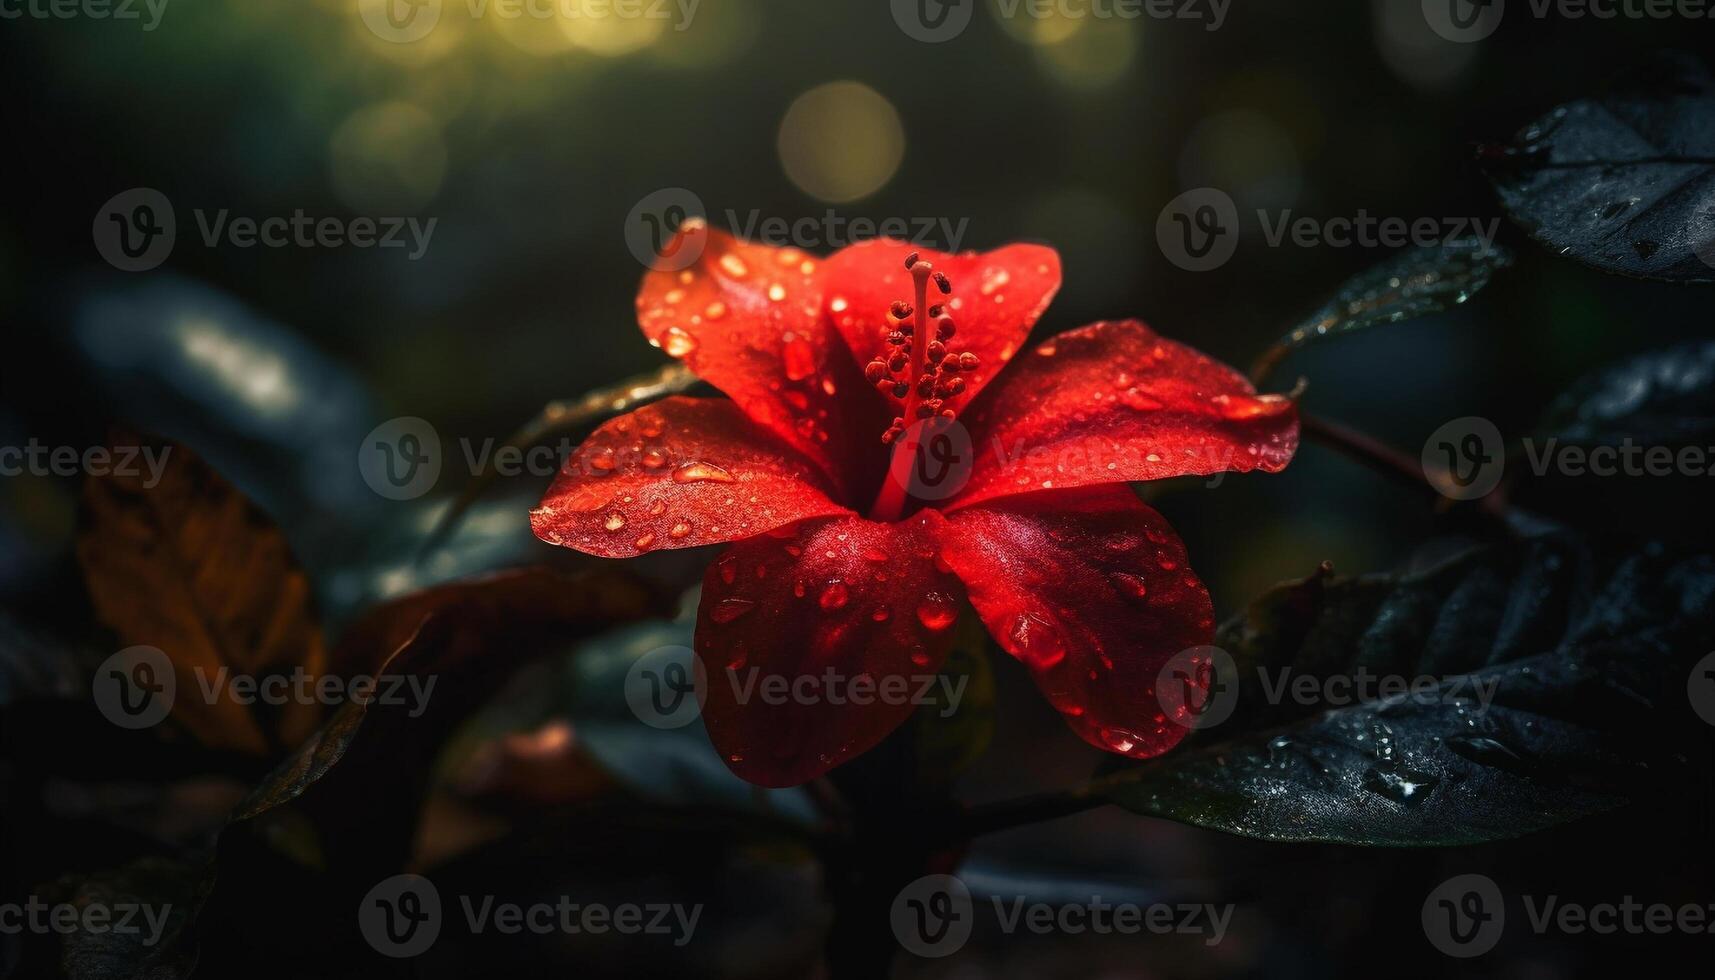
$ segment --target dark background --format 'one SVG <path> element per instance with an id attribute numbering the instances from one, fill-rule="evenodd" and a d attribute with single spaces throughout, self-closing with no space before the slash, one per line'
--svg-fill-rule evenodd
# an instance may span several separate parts
<path id="1" fill-rule="evenodd" d="M 1236 1 L 1221 31 L 1178 21 L 1086 22 L 1055 44 L 1031 43 L 982 8 L 957 41 L 929 46 L 902 34 L 881 0 L 703 0 L 691 25 L 619 53 L 509 38 L 489 23 L 459 24 L 430 56 L 375 42 L 346 1 L 171 0 L 158 30 L 109 21 L 0 20 L 6 144 L 0 205 L 1 440 L 87 445 L 120 420 L 186 439 L 280 518 L 320 585 L 330 615 L 422 580 L 369 562 L 381 529 L 415 525 L 466 478 L 454 470 L 423 506 L 383 502 L 358 483 L 351 453 L 364 432 L 386 417 L 423 416 L 447 438 L 502 438 L 542 406 L 661 364 L 631 320 L 639 269 L 622 231 L 633 204 L 662 187 L 693 189 L 718 224 L 727 210 L 767 217 L 968 217 L 964 248 L 1043 239 L 1062 252 L 1066 281 L 1038 336 L 1104 317 L 1139 315 L 1161 332 L 1241 366 L 1382 250 L 1265 246 L 1252 221 L 1233 261 L 1200 275 L 1170 265 L 1155 244 L 1155 216 L 1182 189 L 1224 187 L 1241 207 L 1315 216 L 1498 217 L 1472 152 L 1665 46 L 1708 52 L 1715 22 L 1532 19 L 1521 2 L 1486 42 L 1455 46 L 1428 33 L 1415 0 L 1319 3 Z M 1189 941 L 983 938 L 948 963 L 900 965 L 907 976 L 1304 976 L 1401 974 L 1561 977 L 1648 963 L 1663 941 L 1510 937 L 1474 965 L 1439 958 L 1417 924 L 1422 896 L 1449 874 L 1482 869 L 1507 889 L 1601 901 L 1711 901 L 1708 784 L 1658 802 L 1504 845 L 1415 853 L 1261 844 L 1105 810 L 987 839 L 978 857 L 1237 896 L 1235 938 L 1210 952 Z M 1503 223 L 1518 262 L 1474 302 L 1452 313 L 1332 343 L 1290 359 L 1274 384 L 1309 378 L 1308 410 L 1358 426 L 1416 456 L 1429 432 L 1454 416 L 1484 415 L 1515 435 L 1572 379 L 1618 356 L 1709 333 L 1708 292 L 1608 277 L 1554 257 Z M 1154 501 L 1179 529 L 1224 618 L 1265 586 L 1329 560 L 1346 572 L 1391 567 L 1433 531 L 1434 501 L 1311 444 L 1285 474 L 1172 490 Z M 867 84 L 898 111 L 904 159 L 875 192 L 834 204 L 803 192 L 784 172 L 777 142 L 785 110 L 806 90 L 839 79 Z M 69 556 L 77 482 L 27 477 L 0 481 L 0 588 L 15 623 L 87 617 Z M 1062 728 L 1015 664 L 1002 662 L 998 741 L 961 788 L 976 801 L 1072 783 L 1100 760 Z M 413 215 L 438 221 L 427 255 L 413 263 L 399 250 L 203 247 L 192 208 L 246 215 Z M 162 190 L 178 208 L 179 246 L 160 270 L 128 275 L 105 267 L 91 243 L 91 218 L 113 194 L 140 185 Z M 426 579 L 536 553 L 523 513 L 547 481 L 518 479 L 496 490 L 484 539 Z M 217 349 L 187 369 L 167 339 L 187 318 L 212 325 Z M 231 394 L 282 363 L 302 385 L 286 409 L 268 410 L 267 391 Z M 653 558 L 648 572 L 679 588 L 695 583 L 704 555 Z M 1673 940 L 1706 959 L 1712 936 Z"/>

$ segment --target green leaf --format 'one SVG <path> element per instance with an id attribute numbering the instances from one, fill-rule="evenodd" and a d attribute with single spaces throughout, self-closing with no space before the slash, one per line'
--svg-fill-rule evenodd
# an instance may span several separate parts
<path id="1" fill-rule="evenodd" d="M 1623 804 L 1672 771 L 1672 739 L 1662 737 L 1673 723 L 1697 724 L 1684 709 L 1685 657 L 1715 644 L 1709 608 L 1715 589 L 1715 558 L 1654 547 L 1603 561 L 1566 533 L 1543 533 L 1518 542 L 1475 549 L 1404 574 L 1338 578 L 1327 571 L 1274 589 L 1219 634 L 1236 663 L 1237 706 L 1228 722 L 1194 734 L 1179 753 L 1103 778 L 1096 791 L 1134 811 L 1263 839 L 1395 846 L 1466 844 L 1516 836 Z M 1301 675 L 1320 682 L 1366 675 L 1441 679 L 1418 690 L 1331 707 L 1327 698 L 1296 702 L 1279 684 Z"/>
<path id="2" fill-rule="evenodd" d="M 1552 403 L 1538 431 L 1545 435 L 1580 444 L 1613 444 L 1628 439 L 1652 445 L 1705 445 L 1715 433 L 1715 341 L 1698 341 L 1637 355 L 1579 380 Z"/>
<path id="3" fill-rule="evenodd" d="M 1668 56 L 1623 80 L 1602 95 L 1561 105 L 1529 125 L 1506 145 L 1483 148 L 1482 157 L 1508 214 L 1543 246 L 1600 270 L 1640 278 L 1680 282 L 1715 282 L 1715 211 L 1709 204 L 1715 189 L 1715 83 L 1703 65 L 1685 56 Z"/>
<path id="4" fill-rule="evenodd" d="M 1510 265 L 1511 255 L 1506 250 L 1474 239 L 1448 242 L 1438 246 L 1415 248 L 1383 262 L 1346 281 L 1323 307 L 1301 322 L 1260 356 L 1250 371 L 1253 382 L 1261 383 L 1287 355 L 1324 339 L 1443 312 L 1467 301 L 1488 284 L 1494 273 Z"/>

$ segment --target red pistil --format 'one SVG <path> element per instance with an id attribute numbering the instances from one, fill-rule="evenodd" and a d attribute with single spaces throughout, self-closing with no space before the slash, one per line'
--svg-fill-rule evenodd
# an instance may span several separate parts
<path id="1" fill-rule="evenodd" d="M 941 304 L 930 305 L 927 301 L 928 284 L 932 279 L 943 296 L 952 293 L 951 281 L 913 251 L 903 263 L 914 279 L 914 302 L 894 301 L 888 311 L 899 323 L 883 337 L 890 352 L 866 365 L 866 377 L 884 394 L 901 400 L 904 409 L 882 436 L 883 445 L 895 446 L 894 452 L 914 455 L 918 450 L 917 423 L 938 416 L 951 421 L 956 413 L 950 402 L 965 391 L 965 380 L 953 376 L 958 372 L 974 370 L 980 361 L 970 350 L 953 356 L 944 343 L 956 334 L 956 326 Z M 871 519 L 893 522 L 902 516 L 908 492 L 902 481 L 891 475 L 898 470 L 892 467 L 871 511 Z"/>

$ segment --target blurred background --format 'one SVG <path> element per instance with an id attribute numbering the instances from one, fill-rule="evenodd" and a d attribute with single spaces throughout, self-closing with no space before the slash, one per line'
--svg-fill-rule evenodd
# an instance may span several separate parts
<path id="1" fill-rule="evenodd" d="M 627 237 L 639 203 L 670 187 L 691 191 L 715 225 L 805 219 L 938 221 L 926 245 L 985 249 L 1023 238 L 1054 244 L 1065 261 L 1065 285 L 1037 335 L 1124 315 L 1241 366 L 1387 249 L 1271 246 L 1247 218 L 1234 259 L 1208 273 L 1178 269 L 1156 244 L 1156 217 L 1176 194 L 1205 185 L 1225 189 L 1245 215 L 1499 218 L 1472 153 L 1661 48 L 1708 40 L 1707 22 L 1510 17 L 1482 43 L 1454 44 L 1429 30 L 1419 0 L 1240 0 L 1213 31 L 1207 3 L 1190 4 L 1191 19 L 1004 16 L 1000 0 L 978 0 L 968 28 L 945 44 L 912 38 L 883 0 L 705 0 L 659 18 L 479 18 L 451 2 L 427 38 L 389 41 L 359 0 L 169 0 L 157 20 L 23 18 L 0 21 L 7 143 L 0 220 L 0 316 L 7 325 L 0 391 L 0 444 L 90 445 L 117 421 L 185 440 L 274 515 L 311 571 L 331 622 L 373 598 L 552 551 L 529 538 L 524 516 L 548 479 L 503 479 L 426 570 L 387 542 L 421 533 L 470 476 L 454 465 L 423 501 L 389 502 L 364 486 L 352 457 L 363 435 L 386 418 L 420 416 L 452 441 L 502 439 L 553 398 L 572 397 L 664 363 L 635 327 L 632 302 L 642 269 Z M 1683 895 L 1708 879 L 1708 787 L 1689 787 L 1679 810 L 1604 817 L 1512 844 L 1418 854 L 1259 844 L 1106 810 L 985 839 L 976 858 L 1023 870 L 1049 867 L 1254 903 L 1227 944 L 1205 951 L 1193 940 L 983 938 L 951 962 L 901 964 L 910 976 L 1303 976 L 1454 973 L 1517 977 L 1580 976 L 1613 956 L 1648 955 L 1637 939 L 1517 941 L 1473 968 L 1431 957 L 1417 920 L 1421 896 L 1448 874 L 1483 867 L 1546 891 Z M 1528 430 L 1546 401 L 1579 375 L 1619 356 L 1710 332 L 1707 294 L 1597 274 L 1551 256 L 1502 223 L 1517 265 L 1458 311 L 1318 347 L 1288 360 L 1274 386 L 1308 378 L 1307 409 L 1364 429 L 1416 457 L 1430 431 L 1456 416 L 1486 415 L 1510 435 Z M 1171 488 L 1153 500 L 1182 533 L 1223 619 L 1268 585 L 1331 560 L 1340 571 L 1382 570 L 1401 562 L 1434 528 L 1431 500 L 1311 445 L 1285 474 Z M 12 623 L 85 616 L 69 551 L 77 515 L 77 480 L 26 476 L 0 481 L 0 586 Z M 1080 781 L 1100 760 L 1061 726 L 1018 666 L 1001 658 L 996 743 L 960 783 L 962 797 L 981 801 Z M 424 248 L 209 246 L 196 223 L 225 209 L 233 216 L 408 217 L 433 230 Z M 125 273 L 104 262 L 91 231 L 107 201 L 135 187 L 159 190 L 177 213 L 177 245 L 157 269 Z M 696 584 L 706 554 L 653 557 L 645 573 L 674 591 Z M 818 252 L 846 244 L 837 234 L 796 243 Z"/>

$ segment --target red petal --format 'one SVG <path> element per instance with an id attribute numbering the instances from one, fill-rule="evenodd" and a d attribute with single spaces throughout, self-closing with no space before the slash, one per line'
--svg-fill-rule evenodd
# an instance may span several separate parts
<path id="1" fill-rule="evenodd" d="M 1209 593 L 1187 565 L 1184 546 L 1162 516 L 1140 502 L 1127 487 L 1100 487 L 1062 493 L 1037 493 L 960 511 L 948 517 L 942 555 L 968 586 L 971 602 L 998 643 L 1030 669 L 1041 690 L 1079 736 L 1102 749 L 1138 758 L 1157 756 L 1176 745 L 1189 729 L 1167 719 L 1154 691 L 1157 675 L 1177 653 L 1210 643 L 1214 631 Z"/>
<path id="2" fill-rule="evenodd" d="M 610 421 L 595 431 L 569 458 L 531 519 L 536 535 L 546 541 L 602 557 L 632 557 L 651 550 L 723 543 L 760 534 L 802 519 L 850 513 L 829 497 L 827 480 L 815 466 L 746 417 L 731 400 L 673 397 Z"/>
<path id="3" fill-rule="evenodd" d="M 852 517 L 805 525 L 789 538 L 761 537 L 733 545 L 706 573 L 694 643 L 702 665 L 703 717 L 713 743 L 736 775 L 761 786 L 788 786 L 805 782 L 876 745 L 910 715 L 923 678 L 936 676 L 948 651 L 963 590 L 956 576 L 937 568 L 935 531 L 943 524 L 938 513 L 925 512 L 905 523 L 889 525 Z M 836 703 L 860 676 L 894 697 L 871 696 L 870 703 Z M 809 697 L 764 700 L 770 685 L 802 685 Z"/>
<path id="4" fill-rule="evenodd" d="M 1258 395 L 1243 375 L 1191 348 L 1162 338 L 1138 321 L 1100 322 L 1052 337 L 1014 365 L 963 417 L 977 454 L 969 482 L 951 506 L 960 508 L 983 500 L 1037 490 L 1260 469 L 1276 473 L 1288 464 L 1299 442 L 1296 403 L 1281 395 Z"/>
<path id="5" fill-rule="evenodd" d="M 848 345 L 857 364 L 866 363 L 884 350 L 884 337 L 896 321 L 887 317 L 890 304 L 897 300 L 914 305 L 913 280 L 903 265 L 905 257 L 915 251 L 951 280 L 953 292 L 945 298 L 931 285 L 929 304 L 944 303 L 956 326 L 956 335 L 946 343 L 954 354 L 970 351 L 979 357 L 979 367 L 959 375 L 967 386 L 959 404 L 966 405 L 1023 346 L 1027 335 L 1061 286 L 1061 268 L 1058 253 L 1046 246 L 1019 243 L 985 253 L 965 252 L 956 255 L 917 248 L 894 239 L 877 239 L 848 247 L 827 258 L 823 271 L 828 312 Z"/>
<path id="6" fill-rule="evenodd" d="M 873 456 L 887 422 L 860 371 L 833 335 L 822 314 L 821 263 L 801 250 L 744 243 L 699 221 L 686 222 L 662 255 L 671 256 L 676 269 L 656 268 L 645 275 L 637 300 L 639 323 L 649 341 L 686 363 L 696 374 L 730 396 L 749 415 L 819 465 L 848 500 L 866 491 L 855 463 L 860 448 Z"/>

